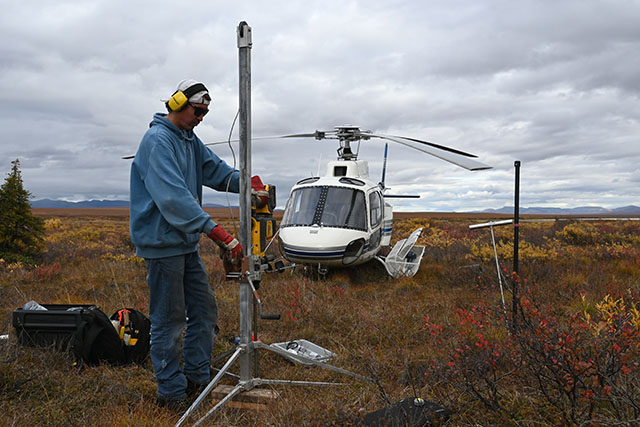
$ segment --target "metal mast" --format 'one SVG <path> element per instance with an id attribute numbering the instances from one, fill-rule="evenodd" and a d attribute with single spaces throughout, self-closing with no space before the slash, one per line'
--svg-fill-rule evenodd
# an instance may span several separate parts
<path id="1" fill-rule="evenodd" d="M 237 40 L 239 52 L 239 143 L 240 156 L 239 160 L 240 182 L 240 242 L 243 247 L 245 257 L 249 258 L 249 275 L 253 277 L 254 269 L 254 263 L 251 259 L 252 255 L 251 230 L 251 189 L 250 185 L 251 169 L 251 50 L 252 46 L 251 29 L 247 23 L 243 21 L 237 27 Z M 251 345 L 252 304 L 253 302 L 251 288 L 247 281 L 243 280 L 240 285 L 240 345 L 246 349 L 240 356 L 240 381 L 247 381 L 252 378 L 251 365 L 253 354 L 253 349 Z"/>
<path id="2" fill-rule="evenodd" d="M 294 354 L 282 348 L 269 346 L 258 340 L 253 341 L 252 314 L 257 317 L 254 309 L 256 304 L 260 307 L 260 317 L 264 319 L 276 319 L 275 315 L 263 315 L 261 311 L 261 303 L 255 291 L 254 283 L 259 283 L 261 276 L 260 256 L 252 254 L 251 181 L 251 47 L 251 29 L 246 22 L 242 21 L 237 28 L 239 56 L 239 109 L 240 155 L 239 164 L 240 180 L 239 185 L 240 207 L 240 239 L 245 255 L 241 271 L 238 275 L 240 279 L 240 342 L 236 349 L 230 351 L 231 356 L 176 424 L 176 427 L 180 427 L 212 390 L 233 364 L 238 360 L 240 371 L 238 384 L 193 425 L 198 426 L 215 411 L 238 394 L 261 385 L 315 385 L 322 386 L 341 385 L 337 383 L 283 380 L 258 378 L 252 368 L 252 360 L 257 359 L 257 349 L 263 349 L 276 353 L 290 360 L 318 366 L 366 381 L 373 380 L 320 361 Z"/>

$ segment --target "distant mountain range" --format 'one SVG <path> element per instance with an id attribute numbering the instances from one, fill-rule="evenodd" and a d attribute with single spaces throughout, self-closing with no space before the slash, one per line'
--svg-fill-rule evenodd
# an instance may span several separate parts
<path id="1" fill-rule="evenodd" d="M 611 209 L 600 207 L 588 206 L 572 208 L 533 207 L 524 208 L 520 207 L 519 214 L 555 215 L 609 215 L 618 216 L 622 215 L 631 216 L 636 216 L 640 215 L 640 206 L 630 205 L 628 206 Z M 487 209 L 480 212 L 484 213 L 488 213 L 511 214 L 515 211 L 513 206 L 506 206 L 499 209 Z"/>
<path id="2" fill-rule="evenodd" d="M 31 204 L 32 208 L 90 208 L 113 207 L 129 207 L 129 201 L 117 200 L 94 200 L 74 202 L 70 202 L 61 200 L 42 199 L 32 201 Z"/>
<path id="3" fill-rule="evenodd" d="M 590 206 L 571 208 L 529 207 L 520 207 L 520 214 L 526 214 L 551 215 L 613 215 L 640 216 L 640 207 L 633 205 L 611 209 Z M 33 208 L 93 208 L 116 207 L 129 207 L 129 201 L 119 200 L 94 200 L 74 202 L 69 202 L 60 200 L 43 199 L 30 202 Z M 479 212 L 484 213 L 507 214 L 512 214 L 514 209 L 511 205 L 498 209 L 488 209 L 481 211 L 472 211 L 475 213 Z M 204 207 L 225 207 L 222 205 L 205 203 Z"/>
<path id="4" fill-rule="evenodd" d="M 42 199 L 33 201 L 31 203 L 32 208 L 94 208 L 117 207 L 129 207 L 129 201 L 121 200 L 94 200 L 74 202 L 70 202 L 61 200 Z M 211 204 L 205 203 L 203 207 L 224 207 L 223 205 L 217 204 Z"/>

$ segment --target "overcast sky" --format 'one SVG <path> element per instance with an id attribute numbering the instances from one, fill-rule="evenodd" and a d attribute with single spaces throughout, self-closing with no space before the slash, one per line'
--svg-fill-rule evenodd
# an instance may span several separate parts
<path id="1" fill-rule="evenodd" d="M 19 158 L 25 187 L 37 199 L 87 200 L 92 199 L 128 199 L 129 161 L 120 158 L 134 152 L 154 113 L 165 109 L 160 100 L 171 95 L 180 79 L 195 78 L 206 83 L 214 99 L 211 112 L 195 131 L 204 142 L 227 140 L 238 105 L 238 56 L 236 28 L 244 20 L 252 27 L 252 131 L 254 137 L 327 130 L 349 123 L 374 132 L 424 139 L 476 154 L 493 170 L 470 172 L 401 145 L 390 145 L 386 180 L 393 193 L 421 194 L 421 199 L 393 201 L 396 211 L 466 211 L 514 205 L 514 160 L 521 160 L 521 207 L 640 206 L 640 0 L 437 1 L 401 0 L 244 1 L 240 2 L 201 1 L 61 0 L 0 0 L 0 124 L 1 128 L 0 169 L 5 177 L 14 159 Z M 296 139 L 253 141 L 253 171 L 278 188 L 278 204 L 282 207 L 293 183 L 317 172 L 320 163 L 336 158 L 336 142 Z M 380 180 L 384 143 L 372 140 L 361 143 L 360 158 L 369 160 L 371 176 Z M 232 165 L 234 160 L 227 146 L 214 146 L 214 151 Z M 208 189 L 203 201 L 225 203 L 225 196 Z"/>

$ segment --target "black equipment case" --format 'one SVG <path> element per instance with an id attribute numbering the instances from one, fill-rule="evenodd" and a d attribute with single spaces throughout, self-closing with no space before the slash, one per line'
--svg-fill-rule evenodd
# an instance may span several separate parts
<path id="1" fill-rule="evenodd" d="M 59 350 L 70 350 L 72 343 L 72 339 L 84 325 L 83 315 L 88 308 L 97 306 L 91 305 L 42 304 L 48 310 L 24 310 L 20 308 L 13 311 L 13 322 L 19 342 L 24 345 L 47 347 L 52 346 Z"/>

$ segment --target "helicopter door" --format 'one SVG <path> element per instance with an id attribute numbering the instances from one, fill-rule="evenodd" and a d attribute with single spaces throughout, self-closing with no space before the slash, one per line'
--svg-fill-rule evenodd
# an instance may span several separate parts
<path id="1" fill-rule="evenodd" d="M 383 217 L 383 202 L 380 192 L 374 191 L 369 194 L 370 221 L 371 235 L 369 243 L 369 250 L 376 250 L 380 245 L 383 231 L 381 226 Z"/>

